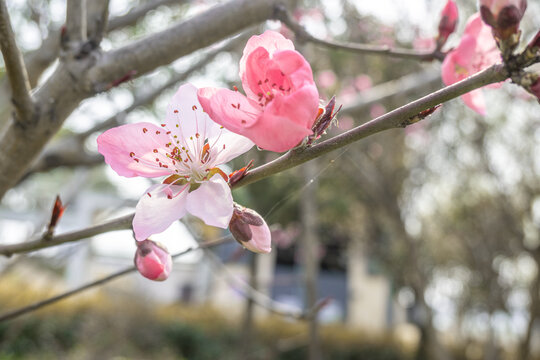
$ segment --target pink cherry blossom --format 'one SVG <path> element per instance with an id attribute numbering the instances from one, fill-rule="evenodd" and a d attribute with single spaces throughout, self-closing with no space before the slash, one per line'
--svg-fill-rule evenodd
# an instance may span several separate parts
<path id="1" fill-rule="evenodd" d="M 236 204 L 234 206 L 234 210 L 229 227 L 230 230 L 235 239 L 244 247 L 252 252 L 261 253 L 269 253 L 271 250 L 271 233 L 268 226 L 262 217 L 258 213 L 251 209 L 246 208 Z"/>
<path id="2" fill-rule="evenodd" d="M 442 77 L 443 81 L 446 85 L 450 85 L 466 78 L 500 61 L 500 53 L 494 40 L 489 27 L 483 23 L 478 13 L 470 17 L 459 45 L 453 50 L 448 53 L 442 65 Z M 484 98 L 481 89 L 476 89 L 462 96 L 462 98 L 466 105 L 480 114 L 485 115 L 486 109 Z M 500 84 L 494 84 L 489 87 L 495 87 L 500 86 Z"/>
<path id="3" fill-rule="evenodd" d="M 159 126 L 149 123 L 139 123 L 120 126 L 109 130 L 98 137 L 98 151 L 105 157 L 105 161 L 120 175 L 128 177 L 140 176 L 147 177 L 168 176 L 162 184 L 152 185 L 138 202 L 133 223 L 133 229 L 137 240 L 145 240 L 151 235 L 164 231 L 175 221 L 181 218 L 188 212 L 200 218 L 208 225 L 227 228 L 233 211 L 233 202 L 230 188 L 227 183 L 227 176 L 217 166 L 225 163 L 249 150 L 254 144 L 247 138 L 230 132 L 212 121 L 202 109 L 197 99 L 197 88 L 190 84 L 185 84 L 179 88 L 168 107 L 165 122 Z"/>
<path id="4" fill-rule="evenodd" d="M 151 280 L 158 281 L 163 281 L 167 279 L 172 269 L 172 258 L 165 246 L 157 242 L 151 240 L 137 241 L 137 249 L 134 260 L 135 266 L 141 275 Z"/>
<path id="5" fill-rule="evenodd" d="M 213 120 L 231 131 L 245 136 L 254 141 L 261 148 L 272 151 L 281 152 L 291 149 L 300 143 L 304 138 L 312 133 L 311 127 L 317 117 L 319 101 L 319 95 L 313 79 L 311 67 L 299 52 L 295 51 L 293 43 L 275 31 L 267 31 L 261 35 L 251 37 L 247 43 L 240 61 L 240 75 L 246 96 L 237 91 L 214 88 L 201 88 L 198 93 L 200 104 Z"/>

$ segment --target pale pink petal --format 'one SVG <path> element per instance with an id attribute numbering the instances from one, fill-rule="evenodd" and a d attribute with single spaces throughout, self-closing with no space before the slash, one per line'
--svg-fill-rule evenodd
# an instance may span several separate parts
<path id="1" fill-rule="evenodd" d="M 254 126 L 245 130 L 244 134 L 251 139 L 260 147 L 266 150 L 277 152 L 284 152 L 296 146 L 307 136 L 312 134 L 311 130 L 299 124 L 287 117 L 269 113 L 265 113 L 261 118 L 259 122 Z"/>
<path id="2" fill-rule="evenodd" d="M 269 228 L 265 221 L 261 218 L 264 221 L 262 226 L 248 225 L 252 233 L 252 237 L 251 240 L 241 243 L 245 248 L 251 251 L 258 253 L 271 253 L 271 233 Z"/>
<path id="3" fill-rule="evenodd" d="M 187 201 L 186 208 L 189 213 L 201 219 L 208 225 L 223 228 L 227 228 L 233 212 L 233 201 L 231 191 L 228 185 L 220 175 L 216 175 L 209 180 L 203 182 L 199 188 L 191 192 L 187 196 Z"/>
<path id="4" fill-rule="evenodd" d="M 217 156 L 215 160 L 215 164 L 224 164 L 250 150 L 255 144 L 249 139 L 247 137 L 236 134 L 224 128 L 220 137 L 216 141 L 214 146 L 218 149 L 223 149 Z"/>
<path id="5" fill-rule="evenodd" d="M 195 143 L 197 139 L 203 140 L 219 132 L 220 126 L 211 120 L 208 114 L 204 112 L 197 95 L 198 89 L 189 82 L 179 87 L 168 106 L 166 118 L 164 123 L 166 129 L 171 132 L 171 136 L 177 136 L 177 139 L 185 142 L 184 146 L 189 146 L 192 152 L 200 146 Z"/>
<path id="6" fill-rule="evenodd" d="M 137 204 L 133 221 L 133 229 L 136 240 L 144 240 L 154 234 L 160 233 L 167 229 L 173 222 L 183 217 L 186 213 L 187 194 L 188 194 L 187 186 L 182 186 L 159 184 L 151 186 L 141 198 Z"/>
<path id="7" fill-rule="evenodd" d="M 246 65 L 247 57 L 256 49 L 260 47 L 264 48 L 271 56 L 275 51 L 280 50 L 294 50 L 294 46 L 293 42 L 277 32 L 268 30 L 262 34 L 257 36 L 252 36 L 247 42 L 243 52 L 243 55 L 240 61 L 239 70 L 239 74 L 241 79 L 243 80 L 246 69 Z"/>
<path id="8" fill-rule="evenodd" d="M 455 52 L 450 52 L 445 58 L 443 62 L 441 67 L 441 71 L 442 79 L 445 85 L 450 85 L 455 83 L 460 80 L 458 76 L 456 71 L 456 67 Z"/>
<path id="9" fill-rule="evenodd" d="M 216 123 L 221 125 L 233 132 L 241 134 L 245 128 L 252 126 L 258 119 L 262 112 L 259 106 L 237 91 L 225 89 L 209 88 L 202 88 L 198 90 L 199 99 L 203 108 Z"/>
<path id="10" fill-rule="evenodd" d="M 166 163 L 169 161 L 163 153 L 166 144 L 170 141 L 170 137 L 159 127 L 150 123 L 144 122 L 140 123 L 123 125 L 106 131 L 97 138 L 98 150 L 104 157 L 107 164 L 121 176 L 130 177 L 138 176 L 149 177 L 157 177 L 170 174 L 172 170 L 158 166 L 159 162 Z"/>
<path id="11" fill-rule="evenodd" d="M 465 94 L 461 97 L 466 105 L 481 115 L 486 115 L 486 108 L 485 101 L 483 93 L 480 89 L 477 89 Z"/>

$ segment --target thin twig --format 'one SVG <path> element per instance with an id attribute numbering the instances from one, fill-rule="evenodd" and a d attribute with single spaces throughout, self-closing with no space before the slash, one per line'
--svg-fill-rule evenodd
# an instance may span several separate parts
<path id="1" fill-rule="evenodd" d="M 0 322 L 7 321 L 57 302 L 71 296 L 92 288 L 106 283 L 117 278 L 136 271 L 135 266 L 131 266 L 124 269 L 76 288 L 66 292 L 21 308 L 6 312 L 0 316 Z M 223 244 L 232 240 L 231 236 L 227 236 L 215 240 L 202 243 L 197 246 L 189 248 L 172 256 L 173 258 L 177 258 L 188 253 L 201 249 L 209 248 Z"/>
<path id="2" fill-rule="evenodd" d="M 361 54 L 376 55 L 380 55 L 398 58 L 411 59 L 423 61 L 444 60 L 445 54 L 438 50 L 428 51 L 419 51 L 411 49 L 407 49 L 393 48 L 385 45 L 383 46 L 345 42 L 340 42 L 332 40 L 323 40 L 315 37 L 310 34 L 298 23 L 293 19 L 284 7 L 278 6 L 276 9 L 276 18 L 286 25 L 291 30 L 302 40 L 333 49 L 350 51 Z"/>
<path id="3" fill-rule="evenodd" d="M 22 123 L 26 123 L 32 119 L 34 112 L 34 105 L 30 95 L 30 85 L 27 73 L 21 53 L 16 43 L 15 38 L 5 0 L 0 0 L 0 45 L 5 64 L 6 70 L 12 90 L 12 100 L 15 107 L 18 119 Z"/>
<path id="4" fill-rule="evenodd" d="M 493 83 L 504 81 L 509 76 L 503 65 L 496 64 L 468 78 L 430 94 L 341 134 L 310 147 L 301 147 L 293 149 L 275 160 L 249 171 L 244 177 L 234 184 L 233 188 L 241 187 L 286 170 L 345 146 L 371 135 L 390 129 L 408 126 L 408 120 L 420 112 L 457 97 L 477 88 Z M 10 255 L 16 253 L 27 252 L 60 244 L 69 241 L 75 241 L 108 231 L 115 230 L 114 226 L 115 220 L 110 222 L 95 226 L 73 233 L 53 237 L 50 242 L 44 243 L 37 241 L 0 246 L 0 255 Z M 131 214 L 121 218 L 128 222 L 135 214 Z M 129 224 L 122 222 L 124 228 L 129 228 Z M 110 230 L 107 226 L 112 226 Z"/>
<path id="5" fill-rule="evenodd" d="M 5 245 L 0 247 L 0 254 L 7 256 L 17 253 L 33 251 L 58 245 L 69 242 L 72 242 L 91 237 L 102 233 L 119 230 L 130 229 L 134 214 L 130 214 L 103 223 L 98 225 L 89 227 L 85 229 L 54 236 L 46 241 L 41 237 L 33 240 L 17 244 Z"/>

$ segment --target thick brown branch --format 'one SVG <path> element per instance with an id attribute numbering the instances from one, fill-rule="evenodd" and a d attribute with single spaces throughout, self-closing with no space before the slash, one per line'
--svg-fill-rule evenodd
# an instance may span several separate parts
<path id="1" fill-rule="evenodd" d="M 398 58 L 410 59 L 423 61 L 442 60 L 444 59 L 445 54 L 437 50 L 431 51 L 418 51 L 410 49 L 406 49 L 392 48 L 388 46 L 381 46 L 375 45 L 333 41 L 334 40 L 322 40 L 315 37 L 308 33 L 300 24 L 296 22 L 284 8 L 280 7 L 277 13 L 277 18 L 294 32 L 299 39 L 310 42 L 323 47 L 339 50 L 349 51 L 361 54 L 376 55 L 380 55 Z"/>
<path id="2" fill-rule="evenodd" d="M 136 271 L 136 267 L 132 266 L 81 286 L 69 291 L 50 298 L 45 300 L 39 301 L 33 304 L 21 308 L 6 312 L 0 316 L 0 322 L 7 321 L 20 316 L 52 304 L 87 290 L 104 284 L 115 279 Z M 196 250 L 208 248 L 212 247 L 231 241 L 231 237 L 225 237 L 215 240 L 202 243 L 195 247 L 189 248 L 179 253 L 173 255 L 173 258 L 176 258 Z"/>
<path id="3" fill-rule="evenodd" d="M 30 96 L 30 85 L 28 80 L 28 76 L 21 53 L 16 43 L 10 19 L 5 0 L 0 0 L 0 45 L 5 64 L 6 70 L 12 90 L 12 99 L 17 115 L 17 119 L 22 123 L 27 123 L 32 119 L 34 111 L 34 105 Z"/>

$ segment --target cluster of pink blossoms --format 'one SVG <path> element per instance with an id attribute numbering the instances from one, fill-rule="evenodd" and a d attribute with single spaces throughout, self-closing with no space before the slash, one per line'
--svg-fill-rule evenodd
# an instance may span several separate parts
<path id="1" fill-rule="evenodd" d="M 240 61 L 240 75 L 245 96 L 236 89 L 203 88 L 199 89 L 188 83 L 180 87 L 169 105 L 164 123 L 159 126 L 149 123 L 129 124 L 108 130 L 98 138 L 98 149 L 112 169 L 122 176 L 166 177 L 163 181 L 148 188 L 136 206 L 133 227 L 138 247 L 134 261 L 141 274 L 152 280 L 163 280 L 167 278 L 172 266 L 171 256 L 162 245 L 147 239 L 152 235 L 162 232 L 189 212 L 209 225 L 229 229 L 237 241 L 250 251 L 266 253 L 271 251 L 271 235 L 267 224 L 258 213 L 234 203 L 230 186 L 245 174 L 245 169 L 234 173 L 230 178 L 219 166 L 250 150 L 254 144 L 265 150 L 283 152 L 303 143 L 308 144 L 320 136 L 331 123 L 335 102 L 334 97 L 324 109 L 319 109 L 319 95 L 309 63 L 295 50 L 292 42 L 276 32 L 268 31 L 259 36 L 253 36 L 247 43 Z M 442 78 L 446 85 L 455 83 L 500 61 L 505 42 L 512 44 L 519 36 L 518 26 L 526 7 L 526 0 L 480 0 L 481 12 L 470 17 L 458 46 L 446 54 L 442 67 Z M 440 52 L 451 33 L 455 30 L 458 17 L 457 6 L 453 0 L 448 0 L 441 14 L 435 51 Z M 481 91 L 477 89 L 462 96 L 465 104 L 479 113 L 484 115 L 486 108 Z M 535 77 L 528 87 L 530 92 L 540 97 L 540 81 Z M 528 45 L 530 50 L 537 53 L 540 49 L 540 34 Z"/>
<path id="2" fill-rule="evenodd" d="M 129 124 L 110 129 L 98 137 L 98 150 L 104 157 L 107 164 L 122 177 L 166 177 L 163 181 L 148 188 L 137 204 L 132 226 L 138 246 L 134 263 L 142 275 L 153 280 L 165 280 L 171 270 L 172 260 L 164 247 L 148 239 L 151 235 L 163 232 L 173 223 L 189 213 L 203 220 L 207 225 L 230 229 L 235 238 L 250 251 L 266 253 L 271 252 L 271 237 L 267 224 L 260 215 L 233 202 L 228 176 L 219 166 L 248 151 L 256 144 L 263 149 L 282 152 L 296 146 L 313 133 L 311 129 L 318 115 L 319 100 L 310 65 L 294 48 L 292 42 L 276 32 L 268 31 L 261 35 L 252 37 L 247 43 L 240 65 L 240 75 L 247 97 L 233 90 L 209 88 L 198 89 L 190 84 L 183 84 L 173 96 L 163 124 L 141 123 Z"/>

